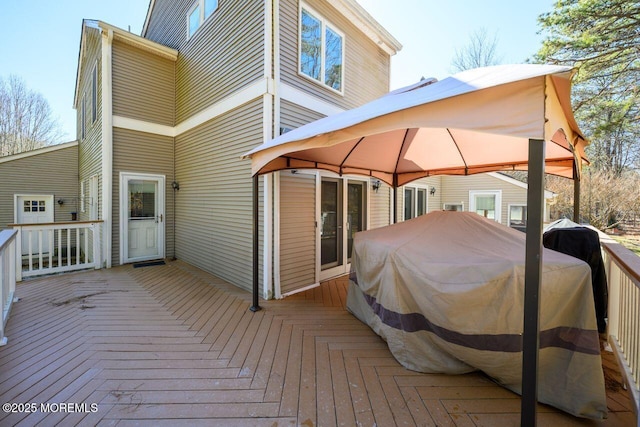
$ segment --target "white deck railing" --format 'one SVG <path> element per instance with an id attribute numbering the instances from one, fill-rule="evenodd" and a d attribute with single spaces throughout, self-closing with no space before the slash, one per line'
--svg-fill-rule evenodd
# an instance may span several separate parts
<path id="1" fill-rule="evenodd" d="M 0 305 L 2 318 L 0 320 L 0 346 L 6 344 L 7 340 L 5 333 L 5 327 L 9 316 L 15 290 L 16 278 L 15 261 L 16 253 L 16 242 L 17 232 L 14 230 L 2 230 L 0 234 Z"/>
<path id="2" fill-rule="evenodd" d="M 640 257 L 621 245 L 616 243 L 602 242 L 609 290 L 608 321 L 608 340 L 616 355 L 625 384 L 630 393 L 635 406 L 637 426 L 640 427 L 640 285 Z"/>
<path id="3" fill-rule="evenodd" d="M 97 269 L 101 268 L 100 243 L 100 230 L 102 221 L 75 221 L 69 222 L 38 224 L 12 224 L 13 228 L 19 232 L 16 238 L 16 280 L 20 281 L 25 277 L 93 268 Z"/>

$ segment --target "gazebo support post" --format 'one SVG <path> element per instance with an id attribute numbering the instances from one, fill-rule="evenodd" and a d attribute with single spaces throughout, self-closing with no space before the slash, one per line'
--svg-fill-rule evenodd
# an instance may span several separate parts
<path id="1" fill-rule="evenodd" d="M 542 232 L 544 205 L 544 172 L 545 140 L 529 139 L 527 206 L 526 252 L 525 265 L 524 318 L 522 372 L 521 427 L 534 427 L 536 423 L 539 335 L 540 291 L 542 264 Z"/>
<path id="2" fill-rule="evenodd" d="M 580 177 L 576 176 L 573 181 L 574 181 L 574 198 L 573 196 L 574 201 L 573 222 L 580 224 L 580 192 L 581 190 Z"/>
<path id="3" fill-rule="evenodd" d="M 255 174 L 252 181 L 253 183 L 252 195 L 253 207 L 253 281 L 252 304 L 249 311 L 256 312 L 262 309 L 259 304 L 259 259 L 259 199 L 258 195 L 259 191 L 259 175 Z"/>

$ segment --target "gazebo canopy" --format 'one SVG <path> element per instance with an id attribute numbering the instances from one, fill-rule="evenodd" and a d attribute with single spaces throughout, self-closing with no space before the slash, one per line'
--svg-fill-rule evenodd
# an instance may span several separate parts
<path id="1" fill-rule="evenodd" d="M 252 174 L 261 174 L 284 169 L 316 168 L 330 170 L 340 174 L 359 174 L 378 178 L 391 185 L 402 185 L 419 178 L 439 174 L 462 175 L 500 170 L 522 170 L 527 168 L 529 139 L 546 140 L 545 172 L 575 179 L 579 171 L 587 142 L 579 130 L 572 113 L 570 95 L 572 69 L 560 66 L 524 64 L 487 67 L 466 71 L 439 81 L 427 80 L 392 92 L 360 107 L 327 117 L 293 130 L 261 145 L 243 156 L 252 158 Z"/>

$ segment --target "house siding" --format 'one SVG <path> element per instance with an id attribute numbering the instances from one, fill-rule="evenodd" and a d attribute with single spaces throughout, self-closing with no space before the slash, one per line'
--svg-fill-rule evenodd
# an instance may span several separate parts
<path id="1" fill-rule="evenodd" d="M 389 217 L 391 214 L 391 206 L 390 205 L 392 196 L 391 195 L 392 190 L 390 186 L 382 182 L 377 192 L 373 191 L 371 184 L 374 180 L 371 180 L 369 184 L 370 206 L 370 216 L 369 214 L 370 223 L 368 228 L 371 229 L 377 228 L 389 225 L 393 219 Z"/>
<path id="2" fill-rule="evenodd" d="M 98 175 L 98 197 L 97 206 L 102 206 L 102 101 L 102 63 L 101 58 L 102 36 L 98 30 L 90 27 L 85 27 L 85 51 L 81 53 L 83 67 L 80 71 L 78 100 L 76 113 L 78 126 L 77 132 L 78 142 L 78 180 L 84 183 L 85 191 L 88 195 L 88 183 L 91 176 Z M 80 103 L 84 101 L 85 94 L 91 96 L 92 73 L 94 66 L 97 66 L 98 83 L 97 88 L 97 120 L 91 124 L 91 110 L 87 111 L 86 117 L 87 121 L 85 127 L 86 131 L 84 139 L 81 134 L 82 107 Z M 89 220 L 90 211 L 85 204 L 85 209 L 78 209 L 78 216 L 80 220 Z M 104 219 L 100 208 L 98 210 L 100 219 Z"/>
<path id="3" fill-rule="evenodd" d="M 280 283 L 282 295 L 315 283 L 316 257 L 316 228 L 315 223 L 316 208 L 315 204 L 316 180 L 315 173 L 307 174 L 303 172 L 295 174 L 283 171 L 280 175 Z"/>
<path id="4" fill-rule="evenodd" d="M 250 289 L 252 284 L 252 195 L 251 162 L 240 160 L 240 156 L 261 143 L 263 138 L 262 99 L 257 99 L 241 107 L 219 116 L 200 126 L 177 136 L 175 146 L 176 178 L 181 188 L 176 195 L 176 238 L 175 245 L 176 257 L 216 275 L 242 288 Z"/>
<path id="5" fill-rule="evenodd" d="M 474 190 L 485 190 L 489 191 L 500 190 L 502 195 L 501 212 L 501 223 L 508 226 L 508 204 L 527 204 L 527 191 L 526 189 L 486 174 L 478 174 L 469 176 L 442 176 L 443 188 L 443 192 L 442 203 L 457 203 L 464 202 L 464 210 L 469 211 L 470 198 L 469 191 Z"/>
<path id="6" fill-rule="evenodd" d="M 175 125 L 175 62 L 115 40 L 112 48 L 113 114 L 117 116 L 121 116 L 163 125 L 170 126 Z"/>
<path id="7" fill-rule="evenodd" d="M 280 126 L 286 128 L 293 129 L 322 118 L 324 117 L 324 115 L 315 111 L 285 100 L 282 100 L 280 110 Z"/>
<path id="8" fill-rule="evenodd" d="M 176 107 L 177 123 L 181 122 L 260 79 L 264 77 L 264 1 L 252 0 L 227 0 L 219 4 L 218 8 L 181 49 L 176 66 L 177 83 L 176 88 L 177 94 Z M 184 24 L 186 29 L 186 13 Z"/>
<path id="9" fill-rule="evenodd" d="M 166 257 L 170 258 L 174 256 L 174 238 L 173 234 L 174 224 L 174 191 L 171 186 L 174 177 L 173 138 L 118 128 L 113 128 L 113 147 L 112 216 L 112 265 L 118 265 L 120 261 L 120 172 L 126 172 L 156 174 L 165 176 L 165 251 Z"/>
<path id="10" fill-rule="evenodd" d="M 325 101 L 339 106 L 344 109 L 354 108 L 372 100 L 388 92 L 389 88 L 390 68 L 390 57 L 355 26 L 343 16 L 326 1 L 309 0 L 306 4 L 313 9 L 345 35 L 344 96 L 323 85 L 303 76 L 298 73 L 299 1 L 293 0 L 281 0 L 280 5 L 280 24 L 281 78 L 282 82 L 315 96 Z"/>
<path id="11" fill-rule="evenodd" d="M 15 194 L 54 195 L 54 221 L 59 222 L 71 221 L 71 212 L 78 212 L 78 148 L 76 144 L 68 147 L 29 156 L 7 161 L 0 162 L 0 229 L 7 229 L 8 225 L 15 222 L 14 211 Z M 56 200 L 62 200 L 63 204 L 59 205 Z"/>

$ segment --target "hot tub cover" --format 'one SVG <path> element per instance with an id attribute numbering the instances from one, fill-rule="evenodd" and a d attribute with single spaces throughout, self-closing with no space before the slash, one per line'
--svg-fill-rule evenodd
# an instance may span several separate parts
<path id="1" fill-rule="evenodd" d="M 462 374 L 479 369 L 510 390 L 521 394 L 522 344 L 525 256 L 525 234 L 470 212 L 433 212 L 414 219 L 386 227 L 357 233 L 355 237 L 347 309 L 386 340 L 395 358 L 408 369 L 430 373 Z M 542 269 L 538 400 L 579 416 L 601 419 L 606 416 L 606 401 L 589 266 L 581 260 L 544 248 Z"/>

